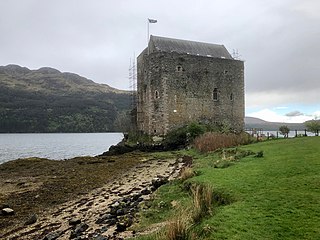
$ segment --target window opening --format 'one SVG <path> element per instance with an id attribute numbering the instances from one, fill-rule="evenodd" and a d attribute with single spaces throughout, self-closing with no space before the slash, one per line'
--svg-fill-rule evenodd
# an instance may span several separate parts
<path id="1" fill-rule="evenodd" d="M 155 93 L 155 97 L 156 99 L 160 98 L 159 92 L 156 90 Z"/>
<path id="2" fill-rule="evenodd" d="M 176 69 L 177 72 L 182 72 L 183 70 L 182 66 L 177 66 Z"/>
<path id="3" fill-rule="evenodd" d="M 218 101 L 218 90 L 219 89 L 215 88 L 214 87 L 213 94 L 212 96 L 214 101 Z"/>

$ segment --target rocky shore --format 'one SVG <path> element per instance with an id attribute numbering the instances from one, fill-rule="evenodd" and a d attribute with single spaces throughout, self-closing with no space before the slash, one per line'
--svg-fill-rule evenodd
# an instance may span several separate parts
<path id="1" fill-rule="evenodd" d="M 104 184 L 99 187 L 92 187 L 91 191 L 83 192 L 79 191 L 67 201 L 60 204 L 54 204 L 46 209 L 38 209 L 37 213 L 31 214 L 36 211 L 30 211 L 30 216 L 23 223 L 19 222 L 12 222 L 13 225 L 6 226 L 3 222 L 16 217 L 15 213 L 11 214 L 4 214 L 3 209 L 11 209 L 15 211 L 14 207 L 18 207 L 17 204 L 7 204 L 10 194 L 6 196 L 0 195 L 0 199 L 2 202 L 2 214 L 0 218 L 4 227 L 0 230 L 0 239 L 45 239 L 49 240 L 58 239 L 95 239 L 99 240 L 110 239 L 122 239 L 134 236 L 140 233 L 128 229 L 134 222 L 138 220 L 139 211 L 150 198 L 153 192 L 162 185 L 178 177 L 180 172 L 183 167 L 190 164 L 191 159 L 185 156 L 183 157 L 174 156 L 163 158 L 158 158 L 146 153 L 132 153 L 129 157 L 132 161 L 120 160 L 113 157 L 99 157 L 85 161 L 81 165 L 95 165 L 98 161 L 98 165 L 90 169 L 85 170 L 93 172 L 96 168 L 97 174 L 108 174 L 108 167 L 110 175 L 111 168 L 111 164 L 122 166 L 112 177 L 106 179 Z M 97 168 L 101 168 L 102 164 L 107 164 L 105 172 L 99 172 Z M 36 193 L 36 188 L 41 186 L 33 186 L 30 191 Z M 0 181 L 4 181 L 4 186 L 10 184 L 5 180 L 0 177 Z M 121 155 L 117 158 L 126 158 L 127 155 Z M 4 172 L 3 168 L 0 164 L 0 173 Z M 79 161 L 74 160 L 79 165 Z M 81 181 L 80 177 L 77 181 Z"/>

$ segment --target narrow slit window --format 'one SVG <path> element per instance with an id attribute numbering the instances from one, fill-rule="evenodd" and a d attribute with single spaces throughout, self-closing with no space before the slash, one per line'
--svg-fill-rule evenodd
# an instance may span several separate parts
<path id="1" fill-rule="evenodd" d="M 230 101 L 234 101 L 234 96 L 232 92 L 230 95 Z"/>
<path id="2" fill-rule="evenodd" d="M 161 98 L 160 97 L 159 92 L 156 90 L 155 93 L 155 99 Z"/>
<path id="3" fill-rule="evenodd" d="M 213 92 L 212 97 L 214 101 L 218 101 L 218 89 L 216 88 L 214 88 Z"/>

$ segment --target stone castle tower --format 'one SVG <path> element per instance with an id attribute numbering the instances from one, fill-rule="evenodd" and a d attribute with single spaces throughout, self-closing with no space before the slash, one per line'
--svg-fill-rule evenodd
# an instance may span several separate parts
<path id="1" fill-rule="evenodd" d="M 137 58 L 137 126 L 138 130 L 151 135 L 165 135 L 171 130 L 187 124 L 191 122 L 197 122 L 217 124 L 227 124 L 236 131 L 241 131 L 244 127 L 244 65 L 243 61 L 233 59 L 225 47 L 221 45 L 175 39 L 154 36 L 151 36 L 148 46 Z"/>

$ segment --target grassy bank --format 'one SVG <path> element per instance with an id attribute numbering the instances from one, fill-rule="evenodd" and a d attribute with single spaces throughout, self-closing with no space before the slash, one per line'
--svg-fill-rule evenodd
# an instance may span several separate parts
<path id="1" fill-rule="evenodd" d="M 199 155 L 193 151 L 188 152 L 195 157 L 194 169 L 198 175 L 184 182 L 178 182 L 162 187 L 151 204 L 150 208 L 143 213 L 140 227 L 148 223 L 169 222 L 178 216 L 182 219 L 190 218 L 190 213 L 194 207 L 189 186 L 193 184 L 210 186 L 214 194 L 227 199 L 227 204 L 213 204 L 208 214 L 197 223 L 190 221 L 184 225 L 191 239 L 318 239 L 320 235 L 319 225 L 320 219 L 320 147 L 320 138 L 315 137 L 269 141 L 240 147 L 240 151 L 249 150 L 255 152 L 263 151 L 263 157 L 258 158 L 252 155 L 237 160 L 233 156 L 228 157 L 221 153 Z M 138 239 L 188 239 L 186 238 L 170 238 L 168 234 L 164 234 L 165 230 L 162 230 L 157 234 L 142 237 Z M 228 164 L 221 164 L 221 162 L 228 162 Z M 186 213 L 185 209 L 190 209 Z M 168 229 L 172 231 L 172 226 Z"/>

